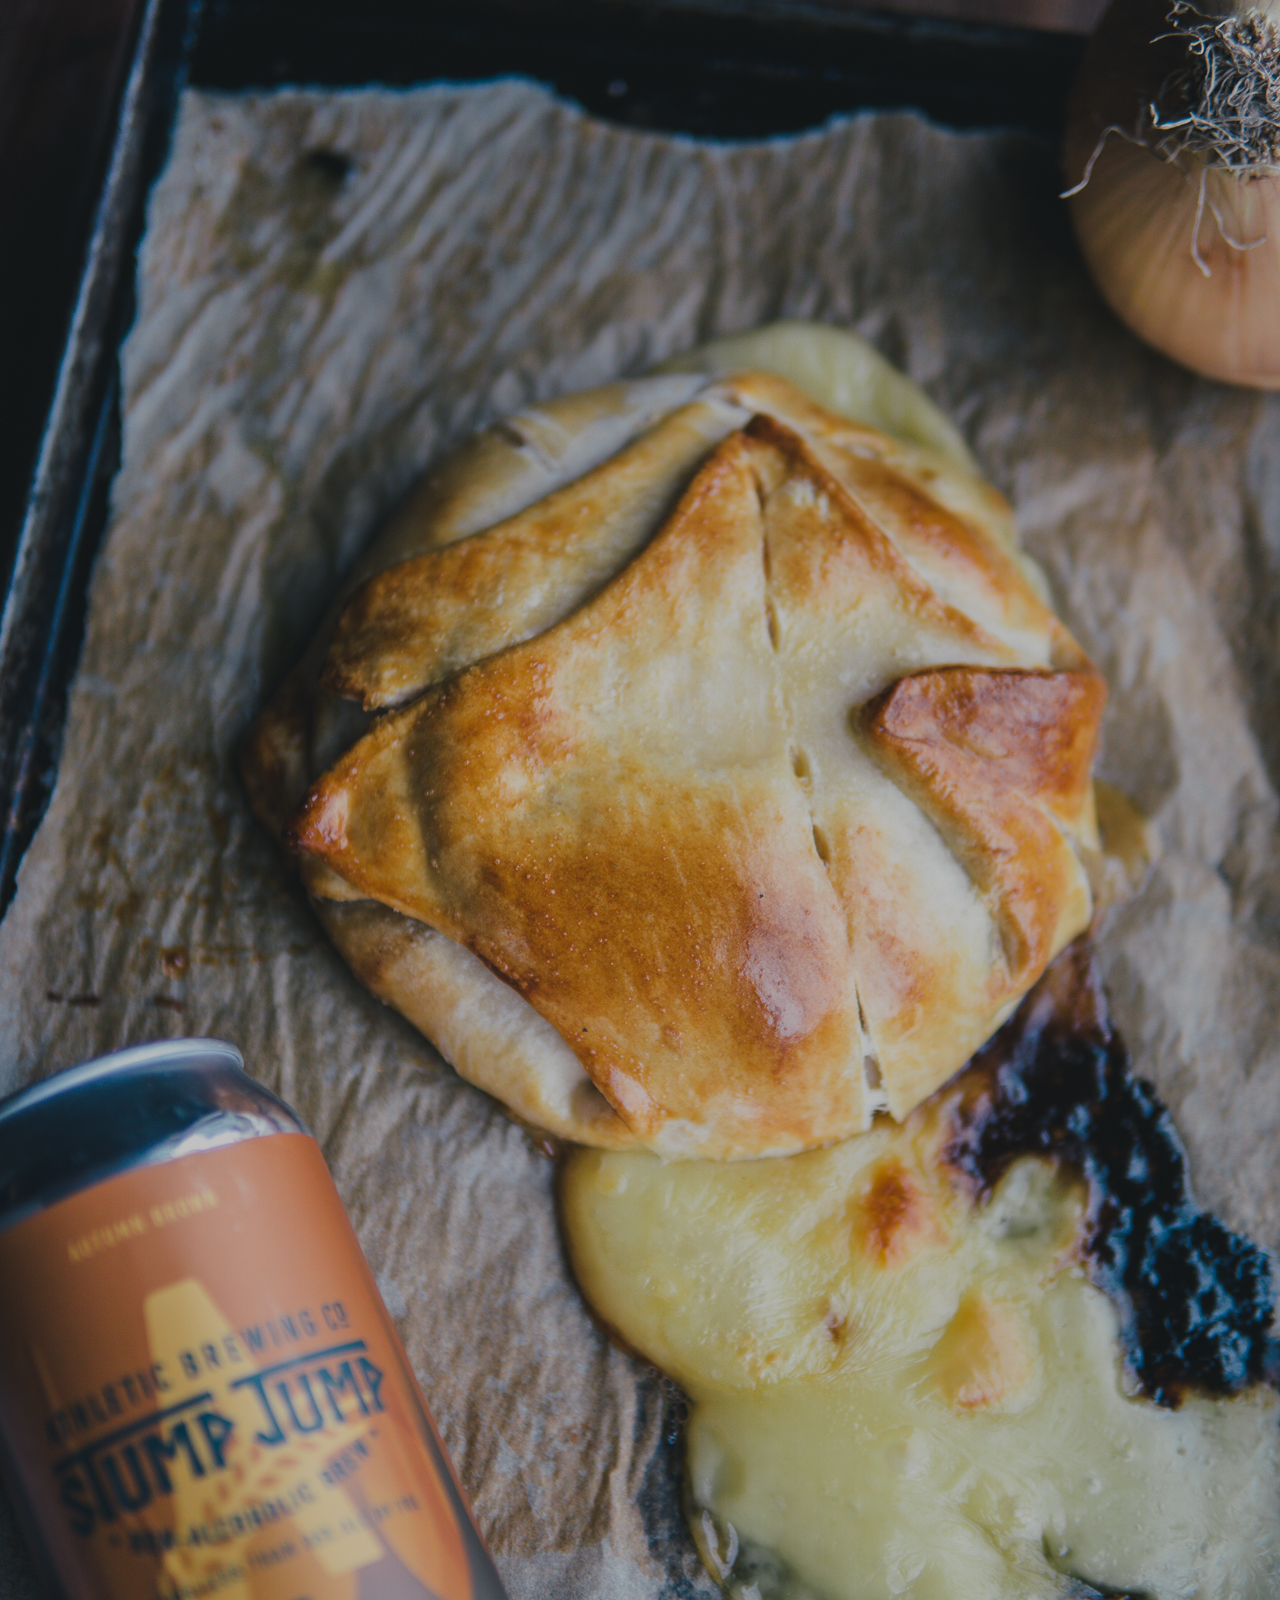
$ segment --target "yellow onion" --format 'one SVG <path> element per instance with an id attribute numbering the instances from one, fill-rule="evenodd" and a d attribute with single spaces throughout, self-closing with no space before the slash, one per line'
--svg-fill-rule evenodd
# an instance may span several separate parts
<path id="1" fill-rule="evenodd" d="M 1280 0 L 1256 0 L 1251 4 L 1212 0 L 1113 0 L 1091 40 L 1069 103 L 1064 158 L 1072 220 L 1083 255 L 1103 296 L 1122 320 L 1150 344 L 1197 372 L 1229 382 L 1268 388 L 1280 388 Z"/>

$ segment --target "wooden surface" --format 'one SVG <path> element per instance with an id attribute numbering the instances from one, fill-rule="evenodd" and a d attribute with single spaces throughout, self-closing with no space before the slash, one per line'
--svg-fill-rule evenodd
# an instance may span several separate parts
<path id="1" fill-rule="evenodd" d="M 874 9 L 1057 31 L 1084 33 L 1091 31 L 1108 0 L 875 0 Z"/>

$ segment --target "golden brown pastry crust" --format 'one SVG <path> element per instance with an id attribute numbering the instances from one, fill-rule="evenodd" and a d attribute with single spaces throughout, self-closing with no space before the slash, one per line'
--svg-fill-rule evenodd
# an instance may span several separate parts
<path id="1" fill-rule="evenodd" d="M 593 470 L 485 532 L 483 539 L 467 538 L 399 562 L 367 579 L 339 614 L 320 679 L 329 693 L 360 700 L 368 711 L 402 704 L 466 666 L 544 630 L 595 592 L 635 555 L 669 513 L 694 470 L 735 417 L 721 404 L 706 400 L 685 405 Z"/>
<path id="2" fill-rule="evenodd" d="M 1094 734 L 1105 700 L 1105 686 L 1095 672 L 978 671 L 957 667 L 906 677 L 866 707 L 864 734 L 901 787 L 911 792 L 979 884 L 999 901 L 1001 929 L 1011 985 L 1021 989 L 1028 971 L 1040 972 L 1066 940 L 1061 929 L 1080 920 L 1078 863 L 1066 839 L 1092 832 L 1090 768 Z"/>
<path id="3" fill-rule="evenodd" d="M 551 1022 L 634 1133 L 651 1141 L 671 1122 L 687 1124 L 691 1143 L 721 1153 L 717 1124 L 728 1124 L 729 1150 L 798 1148 L 863 1126 L 862 1048 L 843 917 L 813 843 L 809 814 L 791 768 L 764 608 L 763 523 L 748 442 L 737 433 L 716 450 L 657 539 L 600 596 L 539 638 L 481 662 L 382 723 L 313 788 L 287 835 L 362 891 L 464 943 Z M 726 691 L 736 701 L 713 728 Z"/>
<path id="4" fill-rule="evenodd" d="M 925 486 L 944 471 L 879 434 L 826 413 L 778 379 L 752 373 L 693 399 L 596 471 L 449 549 L 420 552 L 365 585 L 338 620 L 324 682 L 375 705 L 418 696 L 377 723 L 314 784 L 286 833 L 308 856 L 312 893 L 369 900 L 327 918 L 358 973 L 441 1042 L 443 1007 L 425 996 L 437 968 L 482 991 L 462 946 L 523 998 L 555 1034 L 513 1052 L 530 1088 L 518 1105 L 509 1062 L 461 1066 L 529 1120 L 595 1143 L 643 1142 L 672 1154 L 745 1155 L 803 1148 L 865 1127 L 878 1085 L 900 1116 L 958 1068 L 1090 914 L 1077 848 L 1094 842 L 1087 768 L 1101 708 L 1101 682 L 1024 578 L 1002 535 L 971 515 L 984 494 L 961 482 L 935 500 Z M 297 768 L 297 688 L 257 734 L 256 785 L 273 760 Z M 696 460 L 751 409 L 705 463 L 656 537 L 644 542 Z"/>

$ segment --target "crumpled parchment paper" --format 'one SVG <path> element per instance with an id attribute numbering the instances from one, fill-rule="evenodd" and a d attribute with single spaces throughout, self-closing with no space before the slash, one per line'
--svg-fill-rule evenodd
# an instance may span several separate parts
<path id="1" fill-rule="evenodd" d="M 286 868 L 249 814 L 234 768 L 237 746 L 362 544 L 428 461 L 477 426 L 532 399 L 630 374 L 695 342 L 785 315 L 833 320 L 867 335 L 957 418 L 989 475 L 1012 499 L 1066 621 L 1106 674 L 1112 694 L 1099 770 L 1153 818 L 1161 852 L 1138 895 L 1106 916 L 1100 949 L 1120 1027 L 1188 1138 L 1201 1198 L 1274 1250 L 1280 1241 L 1280 851 L 1280 399 L 1199 382 L 1141 347 L 1111 319 L 1085 278 L 1064 224 L 1052 151 L 1021 135 L 951 135 L 909 115 L 867 116 L 770 144 L 720 146 L 605 127 L 524 82 L 473 88 L 184 97 L 171 157 L 151 200 L 136 325 L 123 350 L 125 441 L 55 792 L 0 933 L 0 1091 L 129 1042 L 191 1033 L 227 1037 L 316 1130 L 513 1599 L 653 1600 L 712 1593 L 679 1520 L 678 1397 L 604 1340 L 577 1298 L 556 1236 L 549 1161 L 484 1097 L 456 1079 L 409 1026 L 362 991 L 327 945 Z M 7 1518 L 0 1526 L 0 1597 L 26 1600 L 35 1584 Z"/>

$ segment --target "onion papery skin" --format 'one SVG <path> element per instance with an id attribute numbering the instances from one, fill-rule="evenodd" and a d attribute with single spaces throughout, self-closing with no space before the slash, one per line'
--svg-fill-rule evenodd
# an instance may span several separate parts
<path id="1" fill-rule="evenodd" d="M 1269 389 L 1280 388 L 1280 176 L 1241 177 L 1185 152 L 1176 162 L 1108 128 L 1139 129 L 1143 111 L 1180 58 L 1178 41 L 1150 42 L 1168 29 L 1168 0 L 1114 0 L 1091 41 L 1069 104 L 1063 168 L 1073 189 L 1094 157 L 1088 182 L 1068 199 L 1072 223 L 1083 257 L 1102 295 L 1121 320 L 1148 343 L 1195 372 L 1224 382 Z M 1240 250 L 1227 241 L 1219 217 L 1231 238 L 1254 247 Z M 1202 179 L 1205 201 L 1197 222 Z"/>

